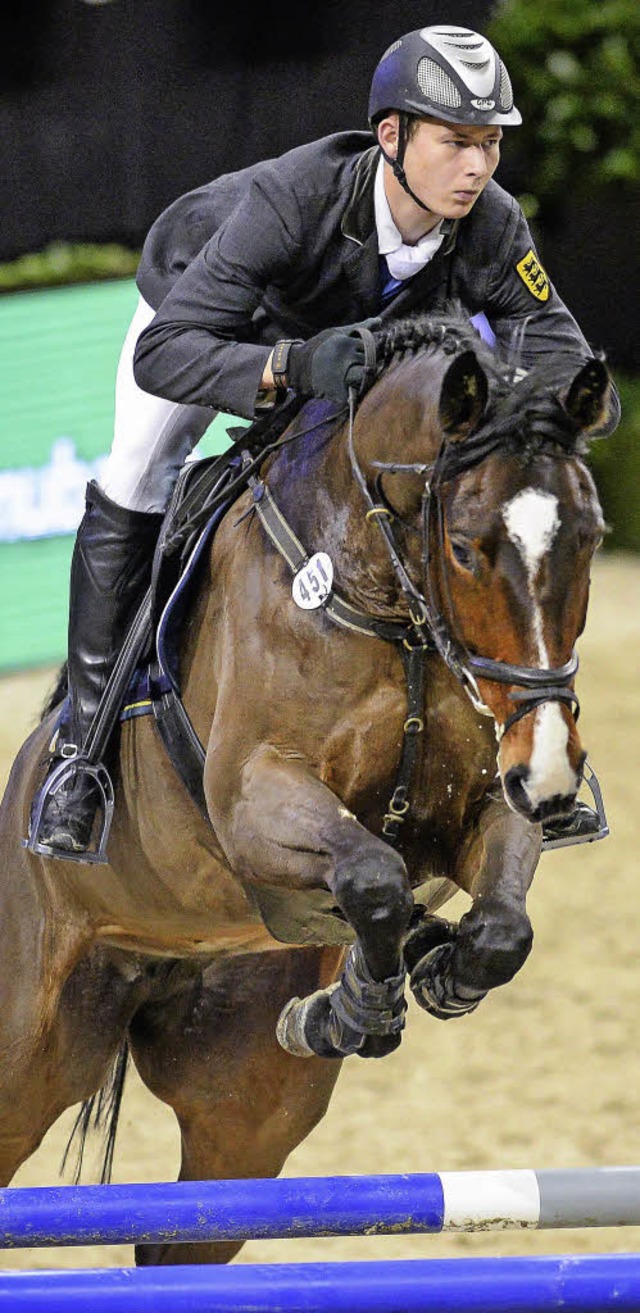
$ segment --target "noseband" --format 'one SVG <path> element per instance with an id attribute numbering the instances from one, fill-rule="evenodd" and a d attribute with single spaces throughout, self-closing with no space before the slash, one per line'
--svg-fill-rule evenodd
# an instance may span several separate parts
<path id="1" fill-rule="evenodd" d="M 575 652 L 564 666 L 552 668 L 517 665 L 470 653 L 452 633 L 436 601 L 430 543 L 434 534 L 444 562 L 445 558 L 444 511 L 441 488 L 460 473 L 478 465 L 501 445 L 502 434 L 482 432 L 464 442 L 450 443 L 445 437 L 433 465 L 374 462 L 376 469 L 388 473 L 409 472 L 425 478 L 421 510 L 424 593 L 413 584 L 403 563 L 392 528 L 393 512 L 391 506 L 373 499 L 354 447 L 355 395 L 352 389 L 349 400 L 348 448 L 352 472 L 368 507 L 367 518 L 375 520 L 383 537 L 400 588 L 407 600 L 417 646 L 435 649 L 464 690 L 477 711 L 488 716 L 494 715 L 481 697 L 477 678 L 516 687 L 508 696 L 518 706 L 497 729 L 499 739 L 519 720 L 545 703 L 553 701 L 567 703 L 577 721 L 580 701 L 570 685 L 578 670 L 578 658 Z M 450 614 L 455 614 L 448 594 Z M 446 571 L 443 563 L 443 576 L 446 584 Z"/>

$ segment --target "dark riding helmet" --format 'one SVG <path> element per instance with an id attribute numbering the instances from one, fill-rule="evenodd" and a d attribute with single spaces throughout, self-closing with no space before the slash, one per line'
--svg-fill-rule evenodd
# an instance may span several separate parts
<path id="1" fill-rule="evenodd" d="M 447 25 L 435 25 L 411 32 L 394 42 L 383 55 L 374 73 L 371 87 L 368 115 L 372 127 L 389 111 L 429 116 L 452 123 L 470 125 L 520 125 L 521 115 L 514 105 L 511 83 L 507 70 L 495 49 L 485 37 L 469 29 Z"/>

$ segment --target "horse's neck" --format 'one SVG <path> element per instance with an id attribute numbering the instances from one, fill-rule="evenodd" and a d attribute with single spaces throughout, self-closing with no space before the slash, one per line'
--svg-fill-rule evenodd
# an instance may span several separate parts
<path id="1" fill-rule="evenodd" d="M 367 506 L 351 470 L 346 425 L 327 439 L 303 436 L 294 451 L 282 450 L 266 476 L 266 480 L 280 511 L 309 555 L 318 551 L 325 551 L 332 560 L 336 588 L 345 594 L 353 605 L 376 611 L 376 595 L 387 596 L 392 579 L 388 558 L 373 524 L 366 520 Z"/>

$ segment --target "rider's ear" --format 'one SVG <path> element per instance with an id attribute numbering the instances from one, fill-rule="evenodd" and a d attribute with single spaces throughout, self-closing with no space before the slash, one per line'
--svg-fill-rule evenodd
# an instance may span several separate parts
<path id="1" fill-rule="evenodd" d="M 611 378 L 608 370 L 601 360 L 595 358 L 588 361 L 579 371 L 574 378 L 563 401 L 564 406 L 568 414 L 584 431 L 599 426 L 605 419 L 608 413 L 611 388 Z"/>
<path id="2" fill-rule="evenodd" d="M 379 144 L 388 156 L 395 158 L 398 146 L 398 139 L 399 117 L 398 113 L 393 112 L 384 116 L 376 126 L 376 134 Z"/>
<path id="3" fill-rule="evenodd" d="M 439 414 L 442 427 L 447 436 L 452 439 L 463 439 L 474 430 L 484 413 L 488 397 L 488 384 L 486 375 L 473 350 L 468 350 L 454 359 L 443 379 L 439 404 Z"/>

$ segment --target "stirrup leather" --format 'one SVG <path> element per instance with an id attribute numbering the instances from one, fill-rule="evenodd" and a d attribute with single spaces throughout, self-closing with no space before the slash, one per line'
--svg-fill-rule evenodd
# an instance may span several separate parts
<path id="1" fill-rule="evenodd" d="M 37 855 L 59 858 L 67 861 L 94 865 L 107 863 L 106 848 L 114 812 L 114 790 L 110 776 L 105 766 L 101 762 L 94 763 L 80 753 L 63 759 L 48 775 L 34 801 L 28 838 L 22 840 L 24 848 Z M 44 816 L 49 800 L 64 786 L 81 777 L 90 782 L 98 794 L 96 812 L 101 817 L 98 835 L 92 846 L 83 851 L 74 852 L 43 841 L 40 836 Z"/>

